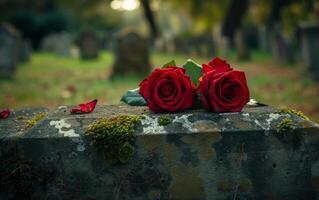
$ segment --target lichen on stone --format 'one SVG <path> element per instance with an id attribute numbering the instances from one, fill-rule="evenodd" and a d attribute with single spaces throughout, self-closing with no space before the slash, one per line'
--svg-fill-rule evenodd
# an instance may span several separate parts
<path id="1" fill-rule="evenodd" d="M 36 115 L 32 118 L 26 122 L 27 129 L 28 128 L 32 128 L 34 126 L 40 121 L 47 116 L 48 113 L 47 112 L 43 112 L 41 113 L 40 113 Z"/>
<path id="2" fill-rule="evenodd" d="M 282 108 L 284 109 L 280 109 L 278 112 L 278 113 L 283 114 L 287 113 L 290 114 L 298 116 L 306 120 L 309 120 L 309 116 L 308 118 L 303 112 L 288 108 Z"/>
<path id="3" fill-rule="evenodd" d="M 108 118 L 102 118 L 97 120 L 92 123 L 86 128 L 85 133 L 90 139 L 93 145 L 102 151 L 107 161 L 112 164 L 127 163 L 134 153 L 134 148 L 131 144 L 133 139 L 133 135 L 134 129 L 136 125 L 140 120 L 142 116 L 130 115 L 121 115 L 116 117 Z"/>
<path id="4" fill-rule="evenodd" d="M 278 133 L 282 134 L 288 131 L 292 130 L 293 126 L 293 122 L 292 120 L 288 118 L 284 118 L 277 126 L 276 129 L 277 133 Z"/>
<path id="5" fill-rule="evenodd" d="M 26 117 L 20 115 L 15 118 L 18 120 L 24 120 L 25 118 Z"/>
<path id="6" fill-rule="evenodd" d="M 171 123 L 172 121 L 170 117 L 166 116 L 160 116 L 158 119 L 158 124 L 162 126 L 165 126 Z"/>

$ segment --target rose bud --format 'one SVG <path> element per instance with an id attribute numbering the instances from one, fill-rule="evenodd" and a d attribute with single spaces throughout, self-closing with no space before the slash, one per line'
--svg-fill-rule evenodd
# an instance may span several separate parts
<path id="1" fill-rule="evenodd" d="M 215 58 L 207 64 L 203 64 L 202 67 L 203 74 L 199 81 L 199 87 L 200 99 L 203 107 L 207 110 L 214 112 L 240 112 L 249 100 L 249 90 L 247 84 L 246 78 L 244 72 L 233 70 L 227 62 L 219 58 Z"/>
<path id="2" fill-rule="evenodd" d="M 165 68 L 158 68 L 153 71 L 150 75 L 139 84 L 140 88 L 139 92 L 143 97 L 145 99 L 150 110 L 154 112 L 172 112 L 184 110 L 192 107 L 195 101 L 196 95 L 196 89 L 189 76 L 185 75 L 185 69 L 173 66 L 170 66 Z"/>

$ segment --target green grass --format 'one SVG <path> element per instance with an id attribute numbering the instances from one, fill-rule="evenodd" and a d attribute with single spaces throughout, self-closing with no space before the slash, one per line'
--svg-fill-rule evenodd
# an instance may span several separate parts
<path id="1" fill-rule="evenodd" d="M 84 61 L 76 58 L 64 58 L 48 53 L 33 53 L 31 62 L 20 65 L 15 78 L 11 80 L 0 80 L 0 107 L 18 108 L 33 107 L 47 107 L 52 108 L 61 105 L 72 105 L 88 101 L 97 98 L 100 104 L 118 104 L 122 95 L 126 90 L 136 88 L 138 84 L 143 78 L 134 76 L 119 77 L 113 80 L 108 79 L 111 72 L 113 61 L 113 57 L 111 53 L 107 52 L 102 52 L 100 59 L 88 61 Z M 304 111 L 307 114 L 315 121 L 319 122 L 319 86 L 309 78 L 305 74 L 298 65 L 291 66 L 277 64 L 270 55 L 258 52 L 252 52 L 252 59 L 248 62 L 237 61 L 235 55 L 232 51 L 230 57 L 230 63 L 235 67 L 246 72 L 252 98 L 264 103 L 279 107 L 289 107 Z M 153 66 L 160 66 L 174 59 L 179 66 L 185 63 L 189 56 L 178 54 L 173 54 L 153 53 L 151 56 L 151 62 Z M 206 63 L 210 58 L 206 58 L 193 56 L 192 59 L 199 63 Z"/>

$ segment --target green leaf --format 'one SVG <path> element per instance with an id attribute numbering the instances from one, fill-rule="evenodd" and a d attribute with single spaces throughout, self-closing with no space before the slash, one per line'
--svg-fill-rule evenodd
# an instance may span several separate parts
<path id="1" fill-rule="evenodd" d="M 145 100 L 139 93 L 139 88 L 134 89 L 130 90 L 129 90 L 125 93 L 121 99 L 121 101 L 129 105 L 134 106 L 146 106 L 147 104 Z"/>
<path id="2" fill-rule="evenodd" d="M 193 61 L 194 60 L 188 59 L 186 63 L 182 65 L 184 66 L 183 67 L 186 71 L 186 73 L 191 79 L 195 85 L 196 86 L 198 86 L 198 79 L 201 77 L 202 73 L 202 67 L 198 64 Z"/>
<path id="3" fill-rule="evenodd" d="M 176 66 L 175 60 L 171 60 L 171 61 L 163 65 L 161 68 L 165 68 L 169 66 Z"/>

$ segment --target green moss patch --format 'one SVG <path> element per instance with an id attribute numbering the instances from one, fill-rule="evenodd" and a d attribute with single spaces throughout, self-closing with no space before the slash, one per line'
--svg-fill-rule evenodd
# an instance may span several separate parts
<path id="1" fill-rule="evenodd" d="M 276 129 L 277 133 L 283 134 L 284 133 L 288 131 L 292 130 L 293 126 L 293 121 L 291 119 L 287 118 L 283 119 L 277 126 Z"/>
<path id="2" fill-rule="evenodd" d="M 134 154 L 134 148 L 131 144 L 133 140 L 133 134 L 136 124 L 140 121 L 141 117 L 133 115 L 122 115 L 116 117 L 99 119 L 91 124 L 86 128 L 85 133 L 90 139 L 93 145 L 103 152 L 107 161 L 112 164 L 123 163 L 127 163 Z"/>
<path id="3" fill-rule="evenodd" d="M 42 112 L 44 113 L 40 113 L 36 115 L 31 119 L 26 122 L 26 124 L 27 128 L 31 128 L 37 124 L 37 123 L 47 116 L 48 113 L 46 112 Z"/>
<path id="4" fill-rule="evenodd" d="M 21 116 L 17 116 L 16 119 L 19 120 L 24 120 L 25 118 L 26 117 L 19 115 Z"/>
<path id="5" fill-rule="evenodd" d="M 160 116 L 158 119 L 158 124 L 162 126 L 165 126 L 171 123 L 172 121 L 170 117 L 166 116 Z"/>
<path id="6" fill-rule="evenodd" d="M 308 118 L 303 112 L 288 108 L 286 108 L 279 110 L 279 111 L 278 113 L 282 114 L 286 113 L 298 116 L 306 120 L 309 120 L 309 116 Z"/>

